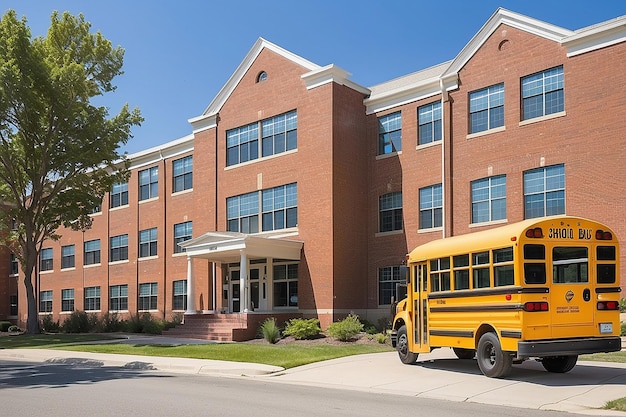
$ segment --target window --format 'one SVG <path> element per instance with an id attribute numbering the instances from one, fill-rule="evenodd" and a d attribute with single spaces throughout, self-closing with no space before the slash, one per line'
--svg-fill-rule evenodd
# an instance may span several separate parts
<path id="1" fill-rule="evenodd" d="M 40 271 L 49 271 L 53 270 L 53 249 L 51 248 L 45 248 L 41 250 L 40 255 Z"/>
<path id="2" fill-rule="evenodd" d="M 616 246 L 597 246 L 596 251 L 596 260 L 598 261 L 596 267 L 596 273 L 597 283 L 602 284 L 613 284 L 617 281 L 616 266 Z"/>
<path id="3" fill-rule="evenodd" d="M 100 262 L 100 239 L 92 240 L 84 243 L 84 265 L 99 264 Z"/>
<path id="4" fill-rule="evenodd" d="M 12 316 L 17 316 L 18 314 L 18 296 L 16 295 L 11 295 L 9 298 L 9 302 L 10 306 L 9 315 Z"/>
<path id="5" fill-rule="evenodd" d="M 430 261 L 430 268 L 431 290 L 432 292 L 441 291 L 448 291 L 451 289 L 450 284 L 450 257 L 443 257 L 445 258 L 434 259 Z"/>
<path id="6" fill-rule="evenodd" d="M 297 149 L 297 111 L 292 111 L 280 115 L 233 129 L 227 131 L 227 144 L 226 165 L 230 166 L 258 159 L 260 154 L 265 157 L 282 153 L 292 150 Z"/>
<path id="7" fill-rule="evenodd" d="M 187 306 L 187 280 L 179 280 L 173 282 L 173 310 L 186 310 Z"/>
<path id="8" fill-rule="evenodd" d="M 501 175 L 482 179 L 471 182 L 472 214 L 472 223 L 479 223 L 505 219 L 506 217 L 506 175 Z"/>
<path id="9" fill-rule="evenodd" d="M 85 298 L 84 307 L 85 311 L 95 311 L 100 310 L 100 286 L 96 286 L 92 287 L 85 287 Z"/>
<path id="10" fill-rule="evenodd" d="M 119 184 L 118 183 L 113 185 L 112 190 L 110 194 L 110 208 L 120 207 L 121 206 L 128 205 L 128 183 Z"/>
<path id="11" fill-rule="evenodd" d="M 297 226 L 297 185 L 294 183 L 282 186 L 262 191 L 262 230 L 267 231 L 283 229 Z"/>
<path id="12" fill-rule="evenodd" d="M 70 312 L 74 311 L 74 289 L 63 289 L 62 292 L 62 302 L 61 311 L 64 312 Z"/>
<path id="13" fill-rule="evenodd" d="M 158 283 L 146 283 L 144 284 L 140 284 L 139 291 L 139 310 L 157 310 L 157 305 Z"/>
<path id="14" fill-rule="evenodd" d="M 19 272 L 19 263 L 17 257 L 13 254 L 11 253 L 10 257 L 10 261 L 11 265 L 10 266 L 10 274 L 13 275 L 17 275 Z"/>
<path id="15" fill-rule="evenodd" d="M 402 192 L 395 192 L 379 196 L 379 228 L 380 232 L 386 232 L 404 229 L 403 228 L 402 194 Z"/>
<path id="16" fill-rule="evenodd" d="M 391 305 L 393 301 L 399 301 L 397 290 L 397 285 L 404 285 L 406 282 L 406 276 L 407 270 L 405 266 L 391 266 L 379 268 L 379 287 L 378 291 L 379 295 L 378 305 Z"/>
<path id="17" fill-rule="evenodd" d="M 140 258 L 144 257 L 157 256 L 157 228 L 151 228 L 139 232 L 139 256 Z"/>
<path id="18" fill-rule="evenodd" d="M 116 236 L 110 238 L 110 256 L 109 261 L 114 262 L 124 260 L 128 260 L 128 234 Z"/>
<path id="19" fill-rule="evenodd" d="M 522 78 L 521 82 L 522 94 L 522 120 L 526 120 L 551 114 L 564 111 L 564 86 L 563 67 L 561 66 Z"/>
<path id="20" fill-rule="evenodd" d="M 490 272 L 489 268 L 490 256 L 488 251 L 472 254 L 473 278 L 473 288 L 483 288 L 490 287 Z"/>
<path id="21" fill-rule="evenodd" d="M 145 170 L 139 171 L 139 199 L 140 201 L 148 199 L 158 197 L 158 167 L 153 167 Z"/>
<path id="22" fill-rule="evenodd" d="M 469 108 L 470 134 L 480 132 L 499 127 L 504 126 L 504 84 L 498 84 L 484 89 L 473 92 L 469 94 Z"/>
<path id="23" fill-rule="evenodd" d="M 101 203 L 97 205 L 91 210 L 91 214 L 97 214 L 102 212 L 102 205 Z"/>
<path id="24" fill-rule="evenodd" d="M 378 118 L 379 130 L 379 141 L 378 154 L 383 155 L 398 152 L 402 150 L 402 123 L 401 112 L 398 112 Z"/>
<path id="25" fill-rule="evenodd" d="M 254 192 L 227 198 L 227 230 L 244 233 L 259 233 L 259 212 L 261 211 L 263 216 L 262 227 L 263 231 L 284 229 L 297 226 L 297 183 L 293 183 L 257 192 Z"/>
<path id="26" fill-rule="evenodd" d="M 273 268 L 273 293 L 274 307 L 298 307 L 298 263 L 288 263 L 290 264 L 274 265 Z"/>
<path id="27" fill-rule="evenodd" d="M 527 260 L 524 264 L 524 276 L 526 284 L 546 284 L 545 245 L 526 244 L 523 249 L 524 251 L 524 259 Z"/>
<path id="28" fill-rule="evenodd" d="M 179 246 L 178 244 L 191 239 L 192 237 L 192 222 L 191 221 L 187 222 L 181 223 L 174 225 L 174 253 L 180 253 L 185 252 L 185 249 Z"/>
<path id="29" fill-rule="evenodd" d="M 42 313 L 51 313 L 52 311 L 53 291 L 51 290 L 47 290 L 45 291 L 40 291 L 39 296 L 39 312 Z"/>
<path id="30" fill-rule="evenodd" d="M 64 269 L 71 268 L 75 267 L 75 245 L 69 245 L 65 246 L 62 246 L 61 251 L 61 268 Z"/>
<path id="31" fill-rule="evenodd" d="M 128 311 L 128 287 L 127 283 L 122 285 L 116 285 L 110 286 L 110 300 L 109 309 L 112 311 Z"/>
<path id="32" fill-rule="evenodd" d="M 193 188 L 193 161 L 192 156 L 187 156 L 187 157 L 173 161 L 173 191 L 174 193 L 182 191 Z"/>
<path id="33" fill-rule="evenodd" d="M 501 249 L 493 250 L 494 278 L 494 286 L 500 286 L 513 285 L 514 283 L 513 246 Z"/>
<path id="34" fill-rule="evenodd" d="M 588 248 L 584 247 L 553 247 L 553 281 L 555 284 L 562 283 L 588 283 Z"/>
<path id="35" fill-rule="evenodd" d="M 418 145 L 422 145 L 442 140 L 442 113 L 441 102 L 435 102 L 430 104 L 418 107 L 418 121 L 419 125 L 418 132 Z"/>
<path id="36" fill-rule="evenodd" d="M 468 254 L 453 256 L 454 282 L 454 290 L 466 290 L 470 288 L 469 269 L 469 256 Z"/>
<path id="37" fill-rule="evenodd" d="M 524 173 L 524 193 L 525 219 L 561 214 L 565 214 L 565 180 L 564 165 L 555 165 L 531 170 Z"/>
<path id="38" fill-rule="evenodd" d="M 443 203 L 442 196 L 442 188 L 441 184 L 421 188 L 419 191 L 419 205 L 420 209 L 419 218 L 419 229 L 426 229 L 442 227 L 443 223 L 442 215 L 443 211 L 442 207 Z"/>
<path id="39" fill-rule="evenodd" d="M 262 82 L 267 80 L 268 76 L 266 72 L 264 71 L 262 71 L 258 74 L 257 79 L 257 83 Z"/>

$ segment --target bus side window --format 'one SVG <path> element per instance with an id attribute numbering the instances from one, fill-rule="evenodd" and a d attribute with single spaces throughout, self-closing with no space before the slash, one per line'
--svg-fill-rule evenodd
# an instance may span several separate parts
<path id="1" fill-rule="evenodd" d="M 470 288 L 469 270 L 469 254 L 453 256 L 454 280 L 454 290 L 461 290 Z"/>
<path id="2" fill-rule="evenodd" d="M 505 286 L 514 284 L 513 248 L 512 246 L 507 248 L 493 250 L 494 276 L 495 286 Z"/>
<path id="3" fill-rule="evenodd" d="M 524 278 L 526 284 L 546 284 L 546 269 L 545 262 L 537 263 L 539 262 L 532 263 L 526 262 L 524 265 Z M 545 246 L 538 244 L 526 244 L 523 249 L 524 253 L 524 258 L 530 260 L 545 260 Z"/>
<path id="4" fill-rule="evenodd" d="M 481 252 L 472 254 L 473 278 L 473 288 L 485 288 L 490 286 L 489 252 Z"/>

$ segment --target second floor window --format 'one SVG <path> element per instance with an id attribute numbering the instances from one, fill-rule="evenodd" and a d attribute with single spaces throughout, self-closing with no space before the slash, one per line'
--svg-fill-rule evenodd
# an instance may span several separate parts
<path id="1" fill-rule="evenodd" d="M 470 106 L 469 114 L 470 118 L 470 134 L 480 132 L 499 127 L 504 126 L 504 84 L 498 84 L 473 92 L 469 94 Z"/>
<path id="2" fill-rule="evenodd" d="M 41 250 L 40 257 L 40 271 L 49 271 L 53 270 L 53 249 L 51 248 L 46 248 Z"/>
<path id="3" fill-rule="evenodd" d="M 564 164 L 539 168 L 524 172 L 524 207 L 526 219 L 547 216 L 565 214 L 565 179 Z"/>
<path id="4" fill-rule="evenodd" d="M 402 192 L 396 192 L 379 196 L 379 232 L 385 232 L 399 230 L 403 229 Z"/>
<path id="5" fill-rule="evenodd" d="M 521 81 L 522 97 L 522 120 L 526 120 L 551 114 L 564 111 L 564 84 L 563 67 L 559 66 L 545 71 L 524 77 Z"/>
<path id="6" fill-rule="evenodd" d="M 128 234 L 116 236 L 110 238 L 110 254 L 109 261 L 114 262 L 124 260 L 128 260 Z"/>
<path id="7" fill-rule="evenodd" d="M 181 223 L 174 225 L 174 253 L 181 253 L 186 250 L 178 245 L 178 244 L 191 239 L 192 237 L 192 222 L 191 221 L 187 222 Z"/>
<path id="8" fill-rule="evenodd" d="M 61 251 L 61 269 L 71 268 L 75 267 L 75 245 L 65 245 L 67 246 L 62 246 Z"/>
<path id="9" fill-rule="evenodd" d="M 380 117 L 378 120 L 379 130 L 378 153 L 379 155 L 383 155 L 398 152 L 402 150 L 402 121 L 401 112 L 397 112 L 392 114 Z"/>
<path id="10" fill-rule="evenodd" d="M 441 184 L 426 187 L 419 189 L 419 229 L 426 229 L 442 227 L 443 223 L 443 209 L 442 188 Z"/>
<path id="11" fill-rule="evenodd" d="M 139 201 L 157 197 L 158 195 L 158 167 L 153 167 L 145 170 L 139 171 Z"/>
<path id="12" fill-rule="evenodd" d="M 128 205 L 128 183 L 118 184 L 113 184 L 112 190 L 110 194 L 110 208 L 120 207 L 121 206 Z"/>
<path id="13" fill-rule="evenodd" d="M 17 275 L 19 272 L 19 263 L 17 257 L 13 254 L 11 254 L 10 257 L 11 267 L 10 271 L 11 275 Z"/>
<path id="14" fill-rule="evenodd" d="M 442 115 L 441 102 L 435 102 L 430 104 L 418 107 L 418 122 L 419 126 L 418 131 L 418 145 L 422 145 L 442 140 Z"/>
<path id="15" fill-rule="evenodd" d="M 472 223 L 478 223 L 506 219 L 506 175 L 501 175 L 482 179 L 471 182 L 472 216 Z"/>
<path id="16" fill-rule="evenodd" d="M 193 188 L 193 161 L 192 156 L 187 156 L 187 157 L 173 161 L 172 165 L 173 167 L 173 191 L 174 193 L 182 191 Z"/>
<path id="17" fill-rule="evenodd" d="M 92 240 L 84 243 L 84 265 L 98 264 L 101 262 L 100 251 L 100 239 Z"/>
<path id="18" fill-rule="evenodd" d="M 144 257 L 157 256 L 157 228 L 152 228 L 150 229 L 142 230 L 139 234 L 139 258 Z"/>

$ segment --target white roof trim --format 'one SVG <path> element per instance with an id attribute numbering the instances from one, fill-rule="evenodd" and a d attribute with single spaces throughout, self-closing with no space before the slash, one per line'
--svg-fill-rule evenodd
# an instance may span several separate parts
<path id="1" fill-rule="evenodd" d="M 333 64 L 329 65 L 313 70 L 301 76 L 306 86 L 309 90 L 320 86 L 332 82 L 349 87 L 366 95 L 370 95 L 370 90 L 355 83 L 347 79 L 352 74 Z"/>
<path id="2" fill-rule="evenodd" d="M 441 94 L 440 81 L 440 77 L 422 81 L 408 86 L 404 86 L 364 100 L 367 115 L 383 111 L 395 107 L 423 99 Z"/>
<path id="3" fill-rule="evenodd" d="M 141 151 L 127 155 L 126 158 L 129 163 L 129 169 L 135 169 L 150 165 L 165 159 L 171 158 L 190 152 L 194 150 L 194 135 L 190 134 L 181 138 Z"/>
<path id="4" fill-rule="evenodd" d="M 571 57 L 626 41 L 626 15 L 617 18 L 581 29 L 574 34 L 563 39 L 562 43 L 567 49 L 567 56 Z"/>

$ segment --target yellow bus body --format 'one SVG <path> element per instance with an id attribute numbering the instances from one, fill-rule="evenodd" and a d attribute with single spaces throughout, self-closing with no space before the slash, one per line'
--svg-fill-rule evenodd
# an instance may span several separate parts
<path id="1" fill-rule="evenodd" d="M 619 246 L 615 235 L 607 226 L 590 220 L 567 216 L 557 216 L 528 220 L 483 231 L 433 241 L 416 248 L 407 255 L 407 297 L 397 304 L 391 341 L 396 345 L 399 331 L 406 333 L 399 348 L 400 358 L 406 363 L 414 361 L 419 353 L 426 353 L 437 347 L 452 347 L 459 356 L 471 356 L 476 352 L 482 371 L 490 376 L 502 376 L 508 372 L 506 360 L 519 361 L 532 357 L 545 359 L 544 367 L 555 372 L 565 372 L 572 368 L 562 363 L 575 361 L 578 354 L 621 350 L 619 310 L 620 289 L 619 266 Z M 502 351 L 505 358 L 504 370 L 489 371 L 489 362 L 495 362 L 497 348 Z M 487 339 L 487 352 L 477 351 L 484 333 L 492 333 L 495 338 Z M 481 366 L 481 354 L 491 358 L 482 357 L 487 371 Z M 402 348 L 409 357 L 403 356 Z"/>

